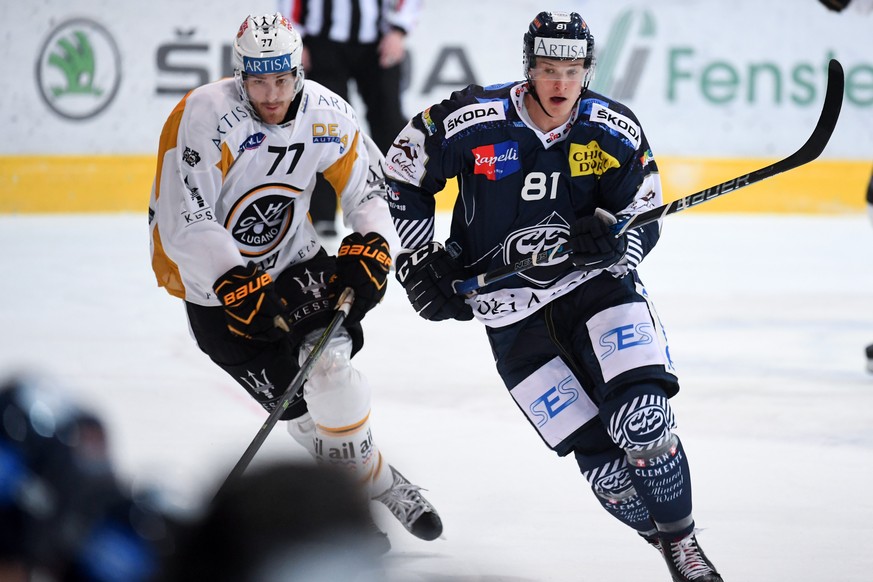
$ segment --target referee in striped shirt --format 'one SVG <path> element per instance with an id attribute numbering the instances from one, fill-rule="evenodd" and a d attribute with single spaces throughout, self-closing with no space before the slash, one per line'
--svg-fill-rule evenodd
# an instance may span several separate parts
<path id="1" fill-rule="evenodd" d="M 368 132 L 383 154 L 408 121 L 401 108 L 401 65 L 406 56 L 405 40 L 418 20 L 422 0 L 279 0 L 279 10 L 288 16 L 304 40 L 303 65 L 307 78 L 322 84 L 349 101 L 349 81 L 353 80 L 365 107 Z M 325 236 L 335 236 L 336 196 L 329 184 L 320 177 L 309 209 L 318 234 Z"/>

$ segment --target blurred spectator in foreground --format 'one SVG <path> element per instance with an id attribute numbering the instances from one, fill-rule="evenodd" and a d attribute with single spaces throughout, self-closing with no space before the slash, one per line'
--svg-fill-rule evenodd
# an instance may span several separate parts
<path id="1" fill-rule="evenodd" d="M 206 510 L 204 516 L 179 537 L 179 548 L 167 567 L 164 582 L 188 582 L 196 580 L 220 582 L 385 582 L 385 573 L 380 562 L 383 549 L 375 541 L 372 517 L 369 512 L 369 500 L 348 473 L 327 465 L 283 463 L 252 469 L 220 492 Z"/>
<path id="2" fill-rule="evenodd" d="M 404 67 L 408 70 L 406 42 L 419 17 L 423 0 L 353 0 L 342 2 L 327 0 L 278 0 L 279 10 L 290 19 L 303 38 L 303 65 L 307 79 L 318 82 L 348 101 L 350 97 L 350 82 L 354 83 L 365 107 L 368 132 L 381 153 L 385 154 L 408 120 L 402 109 L 402 91 Z M 310 205 L 310 215 L 319 236 L 336 236 L 337 195 L 330 184 L 319 174 Z"/>
<path id="3" fill-rule="evenodd" d="M 169 550 L 171 531 L 167 520 L 149 505 L 134 501 L 116 479 L 109 461 L 106 432 L 97 416 L 81 408 L 56 384 L 42 376 L 21 374 L 0 380 L 0 579 L 4 582 L 33 581 L 47 582 L 143 582 L 154 580 L 164 553 Z"/>

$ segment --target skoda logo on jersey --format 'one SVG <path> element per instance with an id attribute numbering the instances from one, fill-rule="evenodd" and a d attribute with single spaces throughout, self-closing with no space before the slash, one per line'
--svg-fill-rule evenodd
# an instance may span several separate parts
<path id="1" fill-rule="evenodd" d="M 506 141 L 500 143 L 481 146 L 473 149 L 472 153 L 474 157 L 474 174 L 485 175 L 488 180 L 499 180 L 520 170 L 521 166 L 519 159 L 519 147 L 516 141 Z"/>
<path id="2" fill-rule="evenodd" d="M 115 40 L 103 26 L 89 19 L 78 18 L 63 22 L 53 30 L 43 44 L 36 67 L 36 79 L 40 95 L 48 107 L 61 117 L 73 120 L 82 120 L 97 116 L 114 100 L 121 82 L 121 59 Z"/>
<path id="3" fill-rule="evenodd" d="M 625 136 L 630 142 L 634 150 L 639 148 L 641 141 L 641 131 L 639 126 L 629 118 L 597 103 L 593 103 L 589 119 L 596 122 L 604 124 L 611 129 Z"/>
<path id="4" fill-rule="evenodd" d="M 232 235 L 242 255 L 248 257 L 257 257 L 265 255 L 275 249 L 288 232 L 293 216 L 293 204 L 299 192 L 283 184 L 267 184 L 254 189 L 238 200 L 228 213 L 224 226 Z"/>
<path id="5" fill-rule="evenodd" d="M 569 235 L 569 226 L 558 213 L 554 213 L 536 225 L 515 231 L 506 238 L 503 251 L 504 262 L 508 265 L 514 264 L 535 254 L 554 249 L 565 243 Z M 563 255 L 539 266 L 528 269 L 517 275 L 537 285 L 544 286 L 551 282 L 566 271 L 564 262 L 568 260 L 569 255 Z"/>
<path id="6" fill-rule="evenodd" d="M 568 376 L 556 385 L 551 387 L 537 399 L 532 402 L 529 407 L 531 419 L 535 422 L 538 427 L 544 426 L 550 419 L 555 417 L 563 410 L 579 398 L 579 392 L 577 387 L 572 384 L 573 378 Z"/>
<path id="7" fill-rule="evenodd" d="M 292 70 L 291 54 L 281 55 L 281 56 L 257 58 L 251 57 L 243 57 L 244 72 L 248 74 L 273 74 Z"/>
<path id="8" fill-rule="evenodd" d="M 506 119 L 503 102 L 498 101 L 496 102 L 475 103 L 461 108 L 446 117 L 444 121 L 445 137 L 446 139 L 474 125 L 486 122 L 502 120 Z"/>

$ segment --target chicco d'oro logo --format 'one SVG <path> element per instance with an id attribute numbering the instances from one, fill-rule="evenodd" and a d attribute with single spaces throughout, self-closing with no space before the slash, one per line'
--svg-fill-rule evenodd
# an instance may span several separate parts
<path id="1" fill-rule="evenodd" d="M 119 50 L 113 38 L 104 27 L 94 21 L 79 18 L 63 22 L 52 31 L 43 46 L 36 64 L 36 79 L 40 94 L 49 108 L 62 117 L 73 120 L 82 120 L 96 116 L 110 104 L 117 93 L 121 79 L 121 63 Z"/>

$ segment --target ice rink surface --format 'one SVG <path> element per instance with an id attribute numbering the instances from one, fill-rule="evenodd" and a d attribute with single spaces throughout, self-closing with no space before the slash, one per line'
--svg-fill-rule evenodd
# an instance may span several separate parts
<path id="1" fill-rule="evenodd" d="M 867 582 L 873 569 L 873 376 L 865 371 L 864 347 L 873 341 L 873 232 L 866 217 L 724 216 L 690 212 L 666 219 L 661 241 L 639 270 L 664 322 L 683 388 L 672 402 L 692 470 L 698 540 L 729 582 L 812 581 Z M 426 543 L 410 536 L 384 512 L 376 515 L 389 532 L 394 548 L 386 559 L 397 580 L 440 582 L 665 582 L 670 578 L 659 555 L 600 508 L 571 458 L 558 458 L 543 445 L 508 395 L 496 373 L 482 326 L 474 322 L 430 323 L 417 318 L 393 278 L 385 302 L 365 319 L 366 347 L 355 361 L 373 385 L 373 431 L 386 459 L 427 490 L 445 523 L 444 539 Z M 35 369 L 52 374 L 102 417 L 110 432 L 113 457 L 122 477 L 138 485 L 161 487 L 180 500 L 195 503 L 218 485 L 245 449 L 266 416 L 235 383 L 202 355 L 189 337 L 181 303 L 156 287 L 150 268 L 145 214 L 81 216 L 0 216 L 0 324 L 0 372 Z M 278 425 L 255 462 L 284 456 L 304 460 L 304 453 Z"/>

